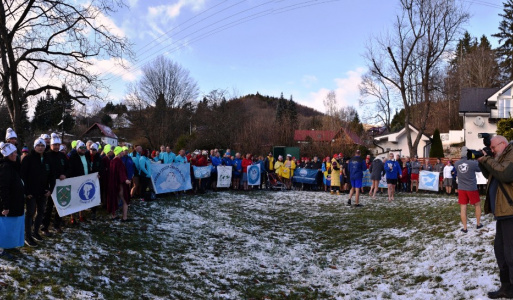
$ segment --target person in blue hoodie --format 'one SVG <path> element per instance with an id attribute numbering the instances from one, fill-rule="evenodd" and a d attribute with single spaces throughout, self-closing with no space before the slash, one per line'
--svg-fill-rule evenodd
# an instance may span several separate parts
<path id="1" fill-rule="evenodd" d="M 151 191 L 151 160 L 149 156 L 150 151 L 147 149 L 142 151 L 139 161 L 140 173 L 141 196 L 142 196 L 145 201 L 151 200 L 151 197 L 148 197 L 148 193 L 152 192 Z"/>
<path id="2" fill-rule="evenodd" d="M 214 155 L 210 155 L 211 166 L 212 164 L 211 175 L 210 180 L 212 189 L 217 192 L 217 178 L 218 174 L 217 173 L 217 166 L 221 165 L 222 161 L 219 151 L 216 148 L 214 151 Z"/>
<path id="3" fill-rule="evenodd" d="M 232 162 L 233 163 L 233 167 L 232 180 L 233 189 L 238 189 L 240 184 L 240 180 L 242 176 L 242 162 L 241 155 L 240 153 L 236 153 L 235 157 Z"/>
<path id="4" fill-rule="evenodd" d="M 355 195 L 355 207 L 360 207 L 362 206 L 359 202 L 360 189 L 362 188 L 363 178 L 363 172 L 368 169 L 364 158 L 361 157 L 360 150 L 356 150 L 355 156 L 349 160 L 348 165 L 350 176 L 351 189 L 349 194 L 349 198 L 347 204 L 349 207 L 351 204 L 351 199 L 354 192 Z"/>
<path id="5" fill-rule="evenodd" d="M 128 147 L 125 146 L 122 148 L 125 153 L 125 154 L 121 159 L 127 171 L 127 179 L 131 181 L 135 173 L 135 165 L 132 159 L 129 154 L 129 150 Z"/>
<path id="6" fill-rule="evenodd" d="M 388 191 L 388 201 L 390 202 L 394 200 L 395 186 L 397 185 L 398 179 L 402 176 L 402 172 L 401 168 L 399 164 L 394 158 L 394 154 L 390 152 L 389 157 L 389 158 L 384 165 L 384 167 L 386 174 L 387 183 Z"/>

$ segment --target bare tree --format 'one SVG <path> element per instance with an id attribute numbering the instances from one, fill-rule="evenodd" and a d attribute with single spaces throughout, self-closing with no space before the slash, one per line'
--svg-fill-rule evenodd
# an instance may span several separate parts
<path id="1" fill-rule="evenodd" d="M 329 91 L 326 97 L 323 101 L 323 103 L 325 107 L 325 111 L 328 116 L 329 123 L 328 126 L 330 130 L 335 130 L 337 126 L 337 120 L 336 122 L 338 110 L 337 109 L 337 103 L 336 94 L 334 90 L 330 90 L 332 91 Z"/>
<path id="2" fill-rule="evenodd" d="M 391 132 L 391 126 L 390 126 L 392 117 L 393 109 L 399 97 L 392 86 L 381 77 L 375 77 L 372 73 L 368 73 L 362 76 L 362 81 L 359 86 L 361 98 L 359 100 L 359 105 L 366 108 L 363 118 L 367 121 L 374 123 L 378 122 L 382 124 Z"/>
<path id="3" fill-rule="evenodd" d="M 98 97 L 102 88 L 106 88 L 98 74 L 92 71 L 92 66 L 96 57 L 106 58 L 111 57 L 120 59 L 125 57 L 131 58 L 132 54 L 127 39 L 114 31 L 105 21 L 107 16 L 124 3 L 120 0 L 92 0 L 86 3 L 79 3 L 75 1 L 53 0 L 13 0 L 3 1 L 0 7 L 0 43 L 1 66 L 0 75 L 1 79 L 2 97 L 7 106 L 14 130 L 21 129 L 21 104 L 24 97 L 35 96 L 47 90 L 62 91 L 62 85 L 69 86 L 72 99 L 82 103 L 83 99 Z"/>
<path id="4" fill-rule="evenodd" d="M 408 142 L 409 151 L 411 155 L 417 154 L 417 149 L 421 136 L 425 132 L 426 124 L 428 120 L 431 102 L 440 99 L 439 95 L 442 89 L 442 72 L 445 61 L 443 56 L 459 31 L 461 25 L 467 21 L 469 17 L 467 13 L 452 0 L 401 0 L 401 15 L 397 17 L 392 34 L 376 39 L 367 49 L 366 59 L 368 59 L 370 72 L 375 76 L 394 87 L 400 95 L 405 111 L 406 134 Z M 417 120 L 419 135 L 412 141 L 409 124 L 412 124 L 413 120 Z"/>

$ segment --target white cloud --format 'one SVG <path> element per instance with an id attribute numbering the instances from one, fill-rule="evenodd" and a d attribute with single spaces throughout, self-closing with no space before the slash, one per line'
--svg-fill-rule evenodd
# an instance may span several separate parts
<path id="1" fill-rule="evenodd" d="M 89 71 L 95 74 L 110 75 L 121 77 L 123 81 L 131 82 L 136 80 L 142 73 L 141 70 L 135 69 L 131 63 L 125 60 L 122 61 L 123 64 L 129 68 L 127 69 L 121 67 L 119 63 L 119 59 L 111 58 L 107 60 L 103 60 L 93 59 L 90 61 L 94 64 L 89 67 Z"/>
<path id="2" fill-rule="evenodd" d="M 113 20 L 104 14 L 98 9 L 95 13 L 96 13 L 96 17 L 93 20 L 94 26 L 101 26 L 105 27 L 110 34 L 113 34 L 117 36 L 122 38 L 126 37 L 126 34 L 124 30 L 117 26 Z"/>
<path id="3" fill-rule="evenodd" d="M 150 17 L 160 17 L 165 16 L 165 17 L 173 19 L 179 16 L 183 8 L 190 7 L 193 11 L 197 11 L 203 8 L 205 4 L 206 0 L 180 0 L 174 4 L 164 5 L 152 6 L 148 7 L 148 12 Z"/>
<path id="4" fill-rule="evenodd" d="M 365 72 L 365 68 L 360 67 L 360 68 L 346 72 L 346 76 L 342 78 L 336 78 L 332 81 L 336 84 L 332 87 L 324 87 L 314 92 L 311 92 L 305 100 L 297 100 L 300 104 L 311 107 L 324 113 L 325 110 L 323 102 L 327 95 L 332 90 L 334 90 L 336 94 L 338 108 L 351 105 L 356 108 L 358 106 L 359 90 L 358 86 L 361 81 L 361 75 Z"/>

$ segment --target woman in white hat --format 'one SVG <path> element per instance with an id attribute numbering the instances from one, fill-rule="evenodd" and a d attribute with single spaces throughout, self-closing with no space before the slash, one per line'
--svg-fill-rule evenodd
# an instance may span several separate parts
<path id="1" fill-rule="evenodd" d="M 15 146 L 9 143 L 2 143 L 0 145 L 0 150 L 3 156 L 0 160 L 0 256 L 11 258 L 10 254 L 4 250 L 7 249 L 24 246 L 24 198 L 23 183 L 20 176 L 17 160 L 17 150 Z"/>

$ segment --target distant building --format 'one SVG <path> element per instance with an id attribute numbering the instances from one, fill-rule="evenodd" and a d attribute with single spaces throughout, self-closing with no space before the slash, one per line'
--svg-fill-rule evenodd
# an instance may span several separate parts
<path id="1" fill-rule="evenodd" d="M 310 130 L 295 130 L 294 137 L 294 141 L 298 143 L 309 143 L 313 142 L 318 143 L 330 143 L 334 140 L 335 136 L 337 133 L 336 131 L 332 131 Z"/>
<path id="2" fill-rule="evenodd" d="M 409 150 L 406 132 L 406 127 L 401 130 L 401 131 L 394 133 L 384 135 L 375 137 L 374 139 L 376 147 L 373 150 L 374 155 L 378 155 L 390 152 L 401 155 L 401 157 L 409 156 L 411 157 Z M 429 153 L 431 146 L 430 136 L 423 134 L 418 144 L 417 153 L 419 157 L 429 157 Z M 414 141 L 420 132 L 413 126 L 409 124 L 411 136 L 412 141 Z"/>
<path id="3" fill-rule="evenodd" d="M 118 138 L 113 132 L 111 128 L 103 124 L 95 123 L 87 131 L 82 134 L 81 138 L 84 142 L 89 139 L 95 141 L 100 140 L 102 144 L 109 144 L 112 146 L 118 146 Z"/>

